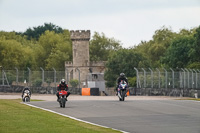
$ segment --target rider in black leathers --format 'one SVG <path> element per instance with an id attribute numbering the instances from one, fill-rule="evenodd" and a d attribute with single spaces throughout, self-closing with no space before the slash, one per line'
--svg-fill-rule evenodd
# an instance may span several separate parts
<path id="1" fill-rule="evenodd" d="M 125 81 L 127 84 L 128 86 L 128 80 L 125 75 L 124 73 L 120 73 L 120 75 L 117 79 L 116 93 L 117 96 L 117 94 L 119 85 L 121 81 Z"/>
<path id="2" fill-rule="evenodd" d="M 67 98 L 70 94 L 70 92 L 68 92 L 68 86 L 65 81 L 65 79 L 62 79 L 60 83 L 57 87 L 57 91 L 56 96 L 57 96 L 57 100 L 58 102 L 60 97 L 59 96 L 59 91 L 63 90 L 67 91 L 66 102 L 67 100 Z"/>
<path id="3" fill-rule="evenodd" d="M 31 90 L 27 87 L 25 87 L 22 91 L 22 98 L 23 100 L 25 90 L 28 90 L 29 92 L 30 98 L 31 96 Z"/>

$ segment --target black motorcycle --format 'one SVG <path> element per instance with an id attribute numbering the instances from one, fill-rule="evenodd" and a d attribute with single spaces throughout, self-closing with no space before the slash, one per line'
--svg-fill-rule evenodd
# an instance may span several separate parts
<path id="1" fill-rule="evenodd" d="M 124 101 L 125 99 L 128 88 L 128 86 L 126 82 L 125 81 L 121 81 L 118 88 L 118 93 L 119 101 Z"/>
<path id="2" fill-rule="evenodd" d="M 23 99 L 22 97 L 23 102 L 30 102 L 30 91 L 29 90 L 25 90 L 23 95 Z"/>

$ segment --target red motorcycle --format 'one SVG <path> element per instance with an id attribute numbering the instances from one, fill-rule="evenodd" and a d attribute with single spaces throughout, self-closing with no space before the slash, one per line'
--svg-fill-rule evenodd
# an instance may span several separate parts
<path id="1" fill-rule="evenodd" d="M 60 96 L 59 101 L 60 107 L 65 108 L 65 105 L 67 100 L 66 99 L 66 95 L 67 97 L 68 92 L 64 90 L 61 90 L 59 93 L 59 98 Z"/>

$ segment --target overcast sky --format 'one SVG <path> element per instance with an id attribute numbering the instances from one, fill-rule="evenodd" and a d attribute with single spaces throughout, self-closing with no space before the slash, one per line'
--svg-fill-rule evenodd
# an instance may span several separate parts
<path id="1" fill-rule="evenodd" d="M 31 27 L 36 27 L 45 23 L 52 23 L 65 29 L 74 30 L 91 30 L 92 36 L 95 31 L 101 33 L 103 32 L 109 38 L 113 37 L 117 40 L 121 41 L 123 47 L 127 48 L 131 46 L 138 45 L 142 41 L 147 41 L 151 39 L 155 31 L 159 29 L 163 26 L 170 27 L 173 31 L 178 32 L 181 28 L 190 29 L 196 27 L 200 25 L 200 0 L 0 0 L 0 30 L 7 31 L 11 31 L 24 32 L 27 28 Z"/>

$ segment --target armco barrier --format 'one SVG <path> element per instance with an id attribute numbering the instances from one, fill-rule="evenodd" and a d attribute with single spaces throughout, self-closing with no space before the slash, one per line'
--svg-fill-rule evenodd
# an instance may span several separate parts
<path id="1" fill-rule="evenodd" d="M 90 95 L 95 96 L 99 96 L 99 88 L 90 88 Z"/>
<path id="2" fill-rule="evenodd" d="M 81 96 L 91 96 L 89 95 L 94 96 L 99 96 L 99 88 L 82 88 L 81 94 L 83 95 Z"/>

